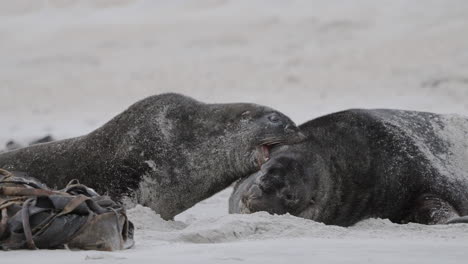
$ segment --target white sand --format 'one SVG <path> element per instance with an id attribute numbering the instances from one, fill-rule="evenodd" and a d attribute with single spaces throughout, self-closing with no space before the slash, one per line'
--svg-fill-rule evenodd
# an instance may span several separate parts
<path id="1" fill-rule="evenodd" d="M 352 107 L 388 107 L 449 113 L 468 114 L 468 4 L 466 0 L 434 0 L 418 1 L 396 0 L 361 0 L 349 1 L 327 0 L 83 0 L 17 0 L 0 2 L 0 145 L 12 138 L 25 142 L 48 133 L 63 138 L 84 134 L 99 126 L 133 102 L 148 95 L 171 91 L 184 93 L 207 102 L 223 102 L 246 101 L 270 105 L 288 114 L 299 123 L 323 114 Z M 252 215 L 227 215 L 228 189 L 178 216 L 178 222 L 164 222 L 145 208 L 137 207 L 130 212 L 137 226 L 137 247 L 128 251 L 108 253 L 97 252 L 33 251 L 0 252 L 1 263 L 236 263 L 240 262 L 257 263 L 308 263 L 313 262 L 336 263 L 465 263 L 468 256 L 468 225 L 446 226 L 394 225 L 385 220 L 369 220 L 349 229 L 324 225 L 289 216 L 272 216 L 260 213 Z"/>

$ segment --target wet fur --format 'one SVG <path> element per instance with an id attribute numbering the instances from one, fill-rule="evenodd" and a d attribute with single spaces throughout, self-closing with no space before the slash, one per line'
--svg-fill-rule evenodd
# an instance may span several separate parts
<path id="1" fill-rule="evenodd" d="M 468 158 L 468 118 L 451 115 L 440 115 L 422 112 L 390 110 L 348 110 L 318 118 L 301 125 L 300 129 L 309 138 L 304 142 L 293 146 L 289 146 L 273 154 L 271 160 L 262 166 L 262 170 L 237 184 L 230 200 L 230 213 L 238 213 L 264 210 L 273 213 L 288 213 L 328 224 L 348 226 L 367 218 L 387 218 L 396 223 L 416 222 L 424 224 L 467 222 L 466 217 L 456 220 L 458 216 L 468 215 L 468 171 L 465 165 Z M 301 184 L 307 187 L 300 192 L 302 199 L 289 208 L 283 193 L 297 191 Z M 252 194 L 251 187 L 256 184 L 266 190 L 260 198 L 248 200 Z M 276 164 L 283 165 L 282 176 L 270 170 Z M 291 160 L 302 165 L 301 169 L 293 168 Z M 457 139 L 443 134 L 447 132 L 455 133 Z M 276 186 L 269 190 L 272 184 Z"/>

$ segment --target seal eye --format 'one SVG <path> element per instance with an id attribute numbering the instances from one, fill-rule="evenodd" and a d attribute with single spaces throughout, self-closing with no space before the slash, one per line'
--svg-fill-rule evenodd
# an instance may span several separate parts
<path id="1" fill-rule="evenodd" d="M 240 116 L 241 120 L 250 120 L 252 119 L 252 115 L 250 111 L 244 111 Z"/>
<path id="2" fill-rule="evenodd" d="M 268 118 L 270 122 L 275 123 L 279 122 L 280 120 L 279 116 L 275 114 L 271 115 L 268 117 Z"/>
<path id="3" fill-rule="evenodd" d="M 245 111 L 240 115 L 243 117 L 245 117 L 250 116 L 251 112 L 249 111 Z"/>

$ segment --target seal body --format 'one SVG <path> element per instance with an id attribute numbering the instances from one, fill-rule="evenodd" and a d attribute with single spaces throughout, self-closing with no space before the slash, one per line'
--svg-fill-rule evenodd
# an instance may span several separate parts
<path id="1" fill-rule="evenodd" d="M 270 149 L 275 145 L 299 140 L 303 138 L 294 124 L 288 117 L 270 108 L 253 104 L 206 104 L 180 94 L 164 94 L 146 98 L 136 103 L 101 127 L 87 135 L 80 137 L 36 145 L 0 154 L 0 167 L 13 171 L 23 171 L 51 186 L 63 186 L 73 179 L 78 179 L 81 183 L 94 188 L 100 193 L 107 193 L 113 198 L 131 197 L 141 204 L 151 207 L 165 219 L 170 219 L 179 213 L 230 185 L 233 181 L 258 169 L 261 164 L 267 160 Z"/>
<path id="2" fill-rule="evenodd" d="M 457 115 L 444 115 L 422 112 L 378 109 L 374 110 L 361 110 L 357 109 L 332 114 L 312 120 L 300 126 L 301 131 L 307 136 L 307 140 L 299 144 L 281 147 L 271 154 L 271 159 L 263 165 L 260 171 L 238 182 L 231 197 L 229 208 L 231 213 L 247 213 L 262 211 L 279 214 L 288 213 L 328 224 L 348 226 L 367 218 L 387 218 L 396 223 L 415 222 L 425 224 L 449 223 L 459 216 L 468 215 L 468 119 Z"/>

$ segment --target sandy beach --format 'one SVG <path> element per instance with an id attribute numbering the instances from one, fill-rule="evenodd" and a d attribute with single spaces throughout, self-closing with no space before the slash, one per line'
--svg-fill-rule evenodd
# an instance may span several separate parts
<path id="1" fill-rule="evenodd" d="M 468 2 L 461 0 L 406 1 L 402 0 L 361 0 L 351 1 L 329 0 L 89 0 L 17 0 L 0 2 L 0 146 L 13 139 L 23 143 L 50 133 L 59 139 L 87 134 L 144 96 L 168 92 L 182 93 L 206 102 L 251 102 L 271 106 L 285 113 L 299 124 L 321 115 L 350 108 L 395 108 L 468 115 Z M 164 221 L 149 209 L 138 206 L 129 213 L 137 228 L 135 248 L 119 252 L 48 250 L 0 252 L 1 263 L 205 263 L 326 263 L 464 263 L 468 256 L 468 225 L 428 226 L 414 224 L 396 225 L 384 219 L 370 219 L 349 228 L 328 226 L 291 216 L 274 216 L 263 213 L 248 215 L 228 215 L 227 208 L 229 188 L 176 217 L 176 221 Z"/>

